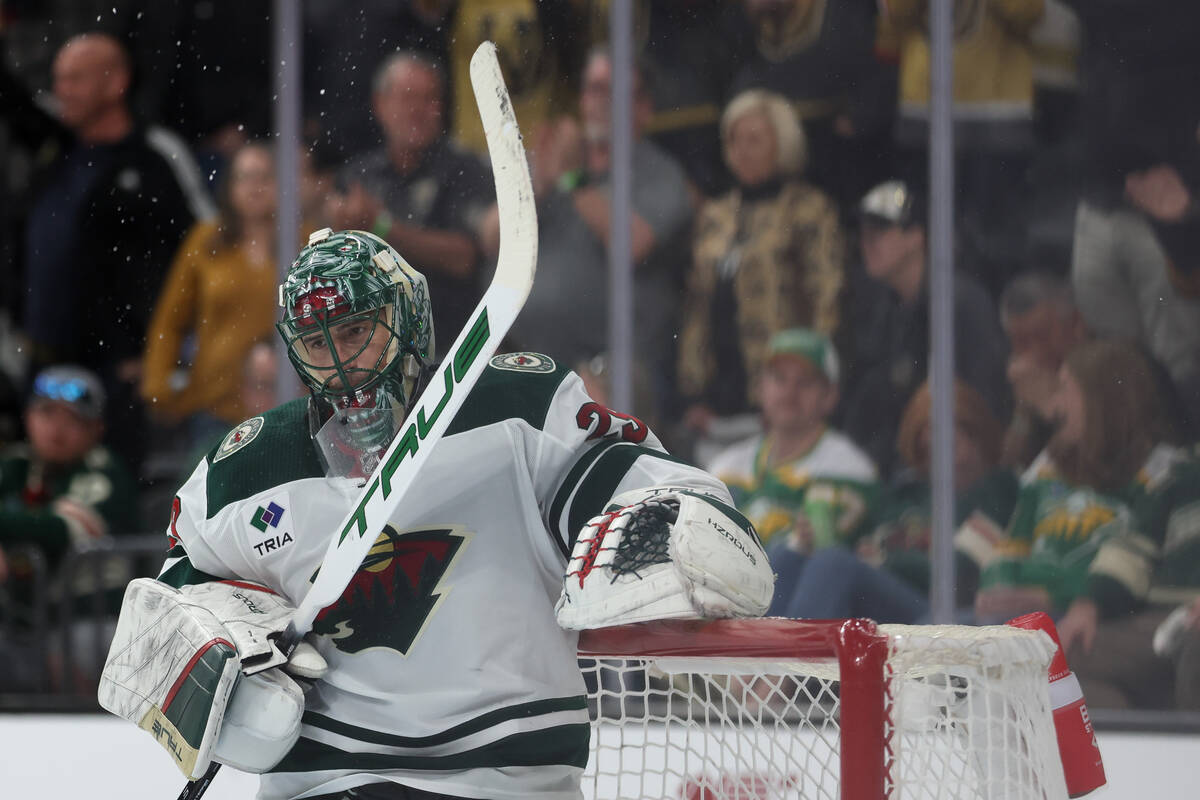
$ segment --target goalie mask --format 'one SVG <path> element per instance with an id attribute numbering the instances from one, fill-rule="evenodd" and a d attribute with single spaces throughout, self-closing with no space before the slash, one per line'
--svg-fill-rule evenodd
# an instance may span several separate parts
<path id="1" fill-rule="evenodd" d="M 332 412 L 315 437 L 331 474 L 370 474 L 413 402 L 434 350 L 434 334 L 426 279 L 381 238 L 363 231 L 334 232 L 328 228 L 315 232 L 291 266 L 278 298 L 284 314 L 277 326 L 287 346 L 289 359 L 321 408 Z"/>

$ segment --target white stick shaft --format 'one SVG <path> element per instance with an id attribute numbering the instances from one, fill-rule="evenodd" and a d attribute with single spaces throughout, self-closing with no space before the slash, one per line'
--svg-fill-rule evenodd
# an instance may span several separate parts
<path id="1" fill-rule="evenodd" d="M 494 280 L 415 406 L 349 513 L 332 538 L 315 581 L 299 605 L 293 623 L 297 638 L 309 631 L 318 613 L 341 596 L 383 527 L 395 512 L 435 445 L 447 429 L 525 302 L 533 282 L 537 250 L 537 224 L 534 197 L 524 149 L 493 45 L 487 41 L 479 46 L 471 61 L 471 77 L 493 167 L 501 229 L 500 251 Z"/>

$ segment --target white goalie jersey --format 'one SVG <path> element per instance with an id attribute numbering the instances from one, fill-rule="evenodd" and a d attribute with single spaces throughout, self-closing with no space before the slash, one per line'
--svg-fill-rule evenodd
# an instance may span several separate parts
<path id="1" fill-rule="evenodd" d="M 576 635 L 556 623 L 555 607 L 578 535 L 619 496 L 650 487 L 677 487 L 711 499 L 722 507 L 731 502 L 726 487 L 714 478 L 669 456 L 642 422 L 592 401 L 578 377 L 540 354 L 495 356 L 340 600 L 320 613 L 312 630 L 330 671 L 307 692 L 300 739 L 273 771 L 262 776 L 260 798 L 289 798 L 327 793 L 386 779 L 428 791 L 465 797 L 516 798 L 575 798 L 588 754 L 589 730 L 584 684 L 576 664 Z M 176 586 L 227 578 L 264 584 L 294 605 L 304 596 L 335 529 L 350 509 L 360 487 L 353 481 L 325 477 L 309 435 L 305 400 L 298 400 L 241 424 L 197 466 L 175 500 L 169 532 L 173 545 L 159 580 Z"/>

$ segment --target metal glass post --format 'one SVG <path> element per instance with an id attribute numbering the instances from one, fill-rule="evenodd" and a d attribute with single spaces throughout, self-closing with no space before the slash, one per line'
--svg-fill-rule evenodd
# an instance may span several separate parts
<path id="1" fill-rule="evenodd" d="M 274 0 L 274 86 L 276 98 L 273 105 L 276 172 L 278 197 L 276 228 L 276 263 L 280 284 L 286 279 L 287 270 L 298 251 L 300 217 L 299 164 L 300 150 L 302 29 L 299 0 Z M 299 390 L 298 379 L 287 357 L 285 345 L 280 338 L 276 342 L 279 363 L 276 384 L 276 400 L 281 403 L 296 396 Z"/>
<path id="2" fill-rule="evenodd" d="M 930 4 L 931 88 L 929 161 L 930 195 L 929 245 L 931 340 L 930 375 L 932 402 L 932 479 L 931 610 L 934 623 L 947 624 L 954 621 L 955 569 L 953 550 L 954 508 L 953 452 L 955 431 L 953 408 L 954 352 L 953 301 L 954 291 L 953 232 L 954 147 L 952 117 L 953 89 L 953 0 L 933 0 Z"/>
<path id="3" fill-rule="evenodd" d="M 628 410 L 632 408 L 633 342 L 633 305 L 631 224 L 632 220 L 633 77 L 632 18 L 632 0 L 612 0 L 610 7 L 610 51 L 612 66 L 612 102 L 611 125 L 609 279 L 608 327 L 609 401 L 613 408 Z"/>

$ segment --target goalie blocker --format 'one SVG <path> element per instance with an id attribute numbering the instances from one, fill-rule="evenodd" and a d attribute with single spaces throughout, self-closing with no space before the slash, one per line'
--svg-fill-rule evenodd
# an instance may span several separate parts
<path id="1" fill-rule="evenodd" d="M 616 497 L 605 513 L 590 519 L 574 545 L 556 610 L 557 621 L 563 628 L 581 630 L 656 619 L 745 617 L 760 616 L 766 612 L 773 594 L 774 577 L 760 541 L 751 524 L 731 506 L 709 495 L 683 488 L 660 487 L 630 491 Z"/>

